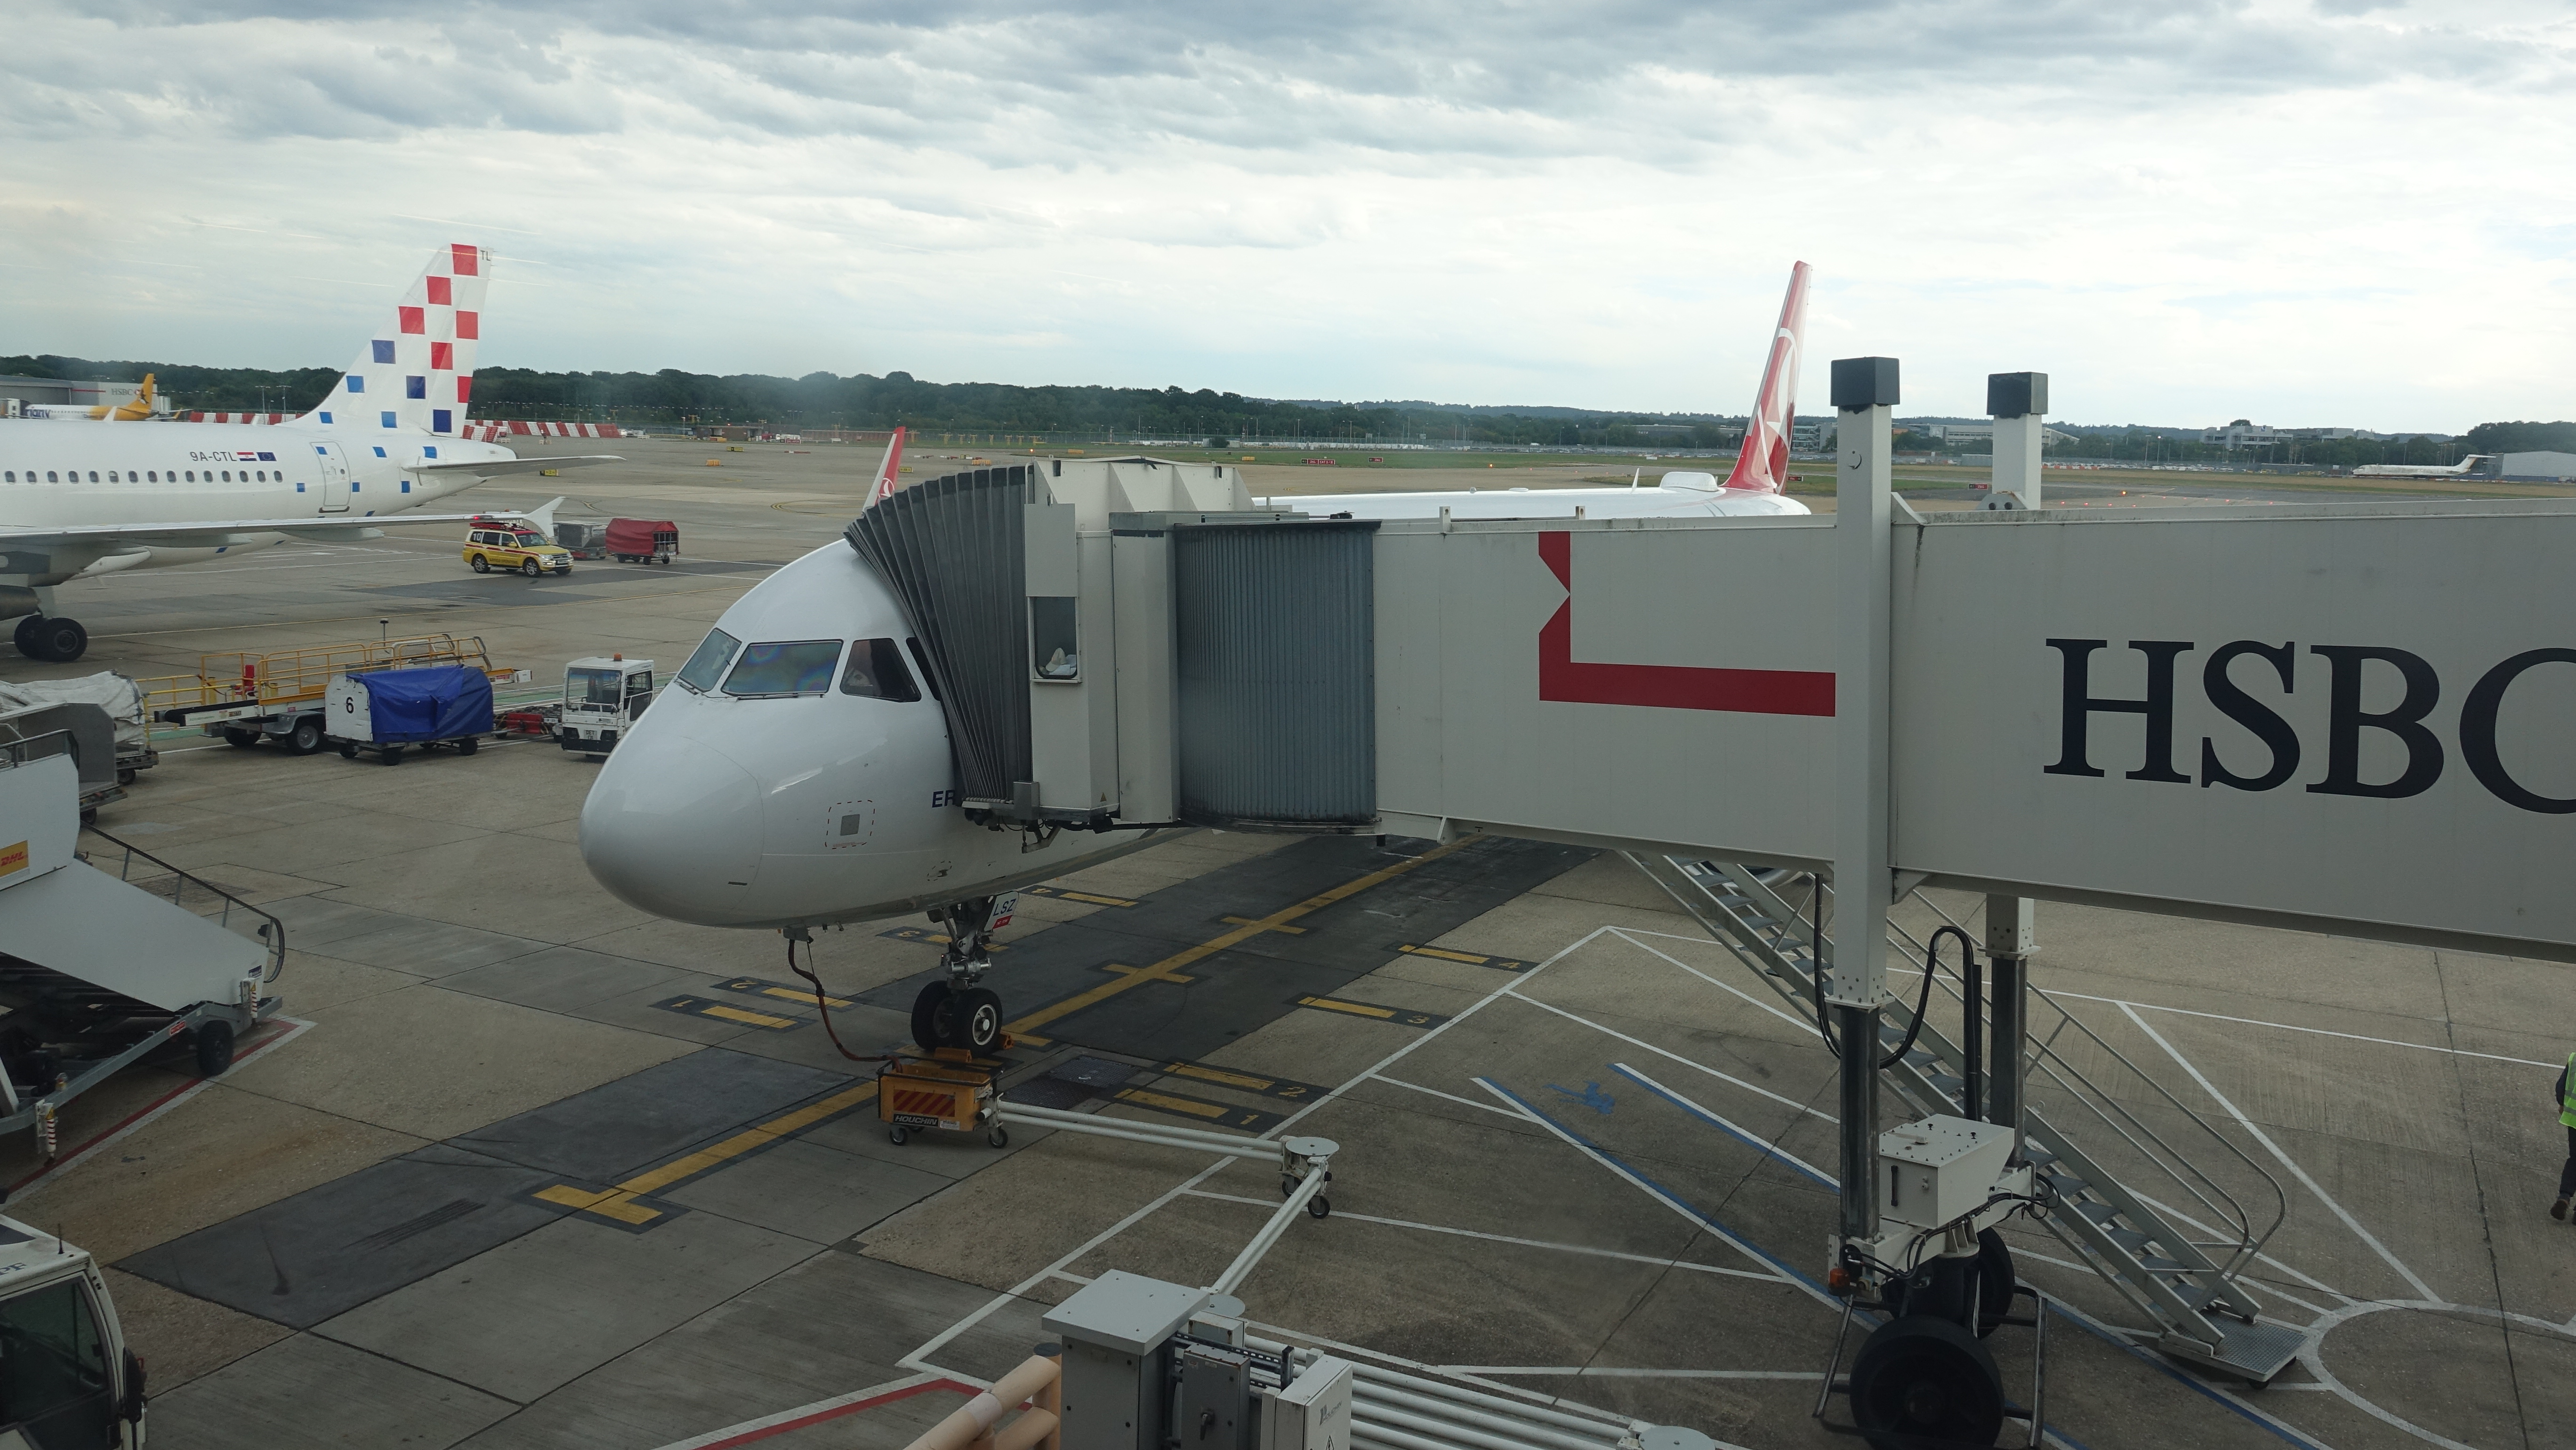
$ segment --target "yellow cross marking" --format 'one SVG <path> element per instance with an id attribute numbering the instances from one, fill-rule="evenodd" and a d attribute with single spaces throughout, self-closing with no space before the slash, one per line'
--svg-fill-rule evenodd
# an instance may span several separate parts
<path id="1" fill-rule="evenodd" d="M 1391 1009 L 1367 1004 L 1355 1003 L 1320 997 L 1306 996 L 1298 999 L 1300 1005 L 1378 1019 L 1391 1019 L 1397 1014 Z"/>
<path id="2" fill-rule="evenodd" d="M 1407 945 L 1398 949 L 1405 954 L 1431 957 L 1473 965 L 1484 965 L 1492 961 L 1490 957 L 1424 946 Z"/>
<path id="3" fill-rule="evenodd" d="M 697 1009 L 699 1015 L 721 1018 L 767 1028 L 781 1028 L 798 1025 L 796 1020 L 708 1002 Z"/>
<path id="4" fill-rule="evenodd" d="M 545 1201 L 639 1225 L 660 1217 L 662 1211 L 636 1202 L 639 1197 L 663 1190 L 875 1099 L 878 1087 L 871 1081 L 807 1105 L 628 1180 L 605 1192 L 556 1185 L 533 1195 Z"/>
<path id="5" fill-rule="evenodd" d="M 1130 1088 L 1120 1090 L 1115 1096 L 1119 1100 L 1210 1119 L 1225 1117 L 1232 1110 L 1220 1104 L 1208 1103 L 1157 1093 L 1143 1089 Z"/>
<path id="6" fill-rule="evenodd" d="M 1177 971 L 1237 945 L 1262 932 L 1280 928 L 1300 918 L 1400 876 L 1467 845 L 1475 837 L 1464 837 L 1342 884 L 1258 920 L 1248 922 L 1142 969 L 1115 965 L 1108 969 L 1121 974 L 1117 979 L 1039 1009 L 1008 1025 L 1009 1032 L 1042 1044 L 1046 1039 L 1029 1038 L 1035 1029 L 1085 1009 L 1149 981 L 1191 981 Z"/>
<path id="7" fill-rule="evenodd" d="M 1258 1092 L 1263 1092 L 1278 1085 L 1274 1080 L 1250 1076 L 1185 1062 L 1173 1061 L 1165 1064 L 1161 1070 L 1166 1074 L 1184 1076 L 1232 1087 Z"/>

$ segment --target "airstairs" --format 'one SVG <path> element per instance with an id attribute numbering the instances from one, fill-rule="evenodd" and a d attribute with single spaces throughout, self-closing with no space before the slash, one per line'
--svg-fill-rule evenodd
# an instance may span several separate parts
<path id="1" fill-rule="evenodd" d="M 2023 1153 L 2057 1197 L 2043 1225 L 2159 1331 L 2157 1346 L 2178 1359 L 2261 1384 L 2280 1372 L 2306 1341 L 2299 1329 L 2257 1321 L 2262 1305 L 2243 1278 L 2287 1212 L 2280 1185 L 2238 1146 L 2067 1010 L 2063 1001 L 2033 987 L 2030 996 L 2058 1018 L 2052 1026 L 2030 1024 Z M 1830 966 L 1833 943 L 1818 921 L 1831 922 L 1831 885 L 1729 862 L 1629 854 L 1630 859 L 1813 1027 L 1819 1015 L 1818 955 Z M 1956 1023 L 1961 1005 L 1956 980 L 1940 975 L 1913 1045 L 1882 1077 L 1917 1114 L 1962 1114 L 1967 1062 L 1958 1042 L 1936 1025 L 1945 1001 Z M 2077 1055 L 2115 1066 L 2136 1107 L 2098 1086 L 2070 1060 Z M 1882 1051 L 1893 1051 L 1914 1027 L 1913 1002 L 1894 1002 L 1884 1015 Z M 2226 1154 L 2232 1188 L 2174 1147 L 2177 1137 Z M 1891 919 L 1890 948 L 1920 971 L 1928 960 L 1926 945 Z M 2060 1122 L 2079 1126 L 2096 1146 L 2088 1152 Z M 1906 897 L 1947 918 L 1937 905 L 1915 893 Z"/>

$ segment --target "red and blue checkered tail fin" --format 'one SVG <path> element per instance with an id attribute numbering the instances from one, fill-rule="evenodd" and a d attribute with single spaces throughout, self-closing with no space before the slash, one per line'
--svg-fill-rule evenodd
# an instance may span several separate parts
<path id="1" fill-rule="evenodd" d="M 330 394 L 303 421 L 347 429 L 354 445 L 388 433 L 463 437 L 492 254 L 462 243 L 440 247 L 403 295 L 381 330 L 365 344 Z"/>

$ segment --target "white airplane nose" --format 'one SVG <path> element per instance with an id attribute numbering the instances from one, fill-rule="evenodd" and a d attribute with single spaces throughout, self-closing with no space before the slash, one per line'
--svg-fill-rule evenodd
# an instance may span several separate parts
<path id="1" fill-rule="evenodd" d="M 763 835 L 761 795 L 755 777 L 710 745 L 677 732 L 646 729 L 623 739 L 602 767 L 580 814 L 579 841 L 585 864 L 597 880 L 620 899 L 659 916 L 708 925 L 740 925 L 749 920 L 745 902 L 760 862 Z"/>

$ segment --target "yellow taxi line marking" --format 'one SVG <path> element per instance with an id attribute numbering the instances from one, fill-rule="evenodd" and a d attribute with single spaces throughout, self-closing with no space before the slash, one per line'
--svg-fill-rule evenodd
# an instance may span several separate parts
<path id="1" fill-rule="evenodd" d="M 1127 1088 L 1114 1094 L 1118 1100 L 1209 1119 L 1223 1118 L 1230 1110 L 1221 1105 L 1158 1093 L 1143 1089 Z"/>
<path id="2" fill-rule="evenodd" d="M 758 994 L 795 1002 L 799 1004 L 816 1000 L 813 994 L 778 985 L 767 985 L 758 989 Z M 855 1005 L 850 1001 L 826 996 L 819 999 L 825 1004 L 833 1008 L 845 1008 Z"/>
<path id="3" fill-rule="evenodd" d="M 1271 930 L 1399 876 L 1464 847 L 1476 838 L 1468 836 L 1360 877 L 1175 954 L 1145 968 L 1115 967 L 1121 977 L 1040 1009 L 1008 1025 L 1007 1031 L 1022 1035 L 1149 981 L 1190 980 L 1176 975 L 1179 969 L 1231 948 L 1261 932 Z"/>
<path id="4" fill-rule="evenodd" d="M 596 1194 L 560 1185 L 536 1193 L 535 1197 L 638 1224 L 659 1216 L 659 1211 L 636 1203 L 635 1198 L 664 1189 L 875 1099 L 878 1085 L 869 1081 L 747 1129 L 717 1143 L 628 1180 L 605 1193 Z"/>
<path id="5" fill-rule="evenodd" d="M 1234 915 L 1221 916 L 1220 920 L 1232 925 L 1243 926 L 1251 926 L 1256 924 L 1252 919 Z M 1274 926 L 1267 929 L 1288 934 L 1304 934 L 1309 928 L 1295 926 Z"/>
<path id="6" fill-rule="evenodd" d="M 1056 890 L 1046 893 L 1061 899 L 1091 904 L 1118 907 L 1134 907 L 1140 903 L 1131 900 L 1069 890 Z"/>
<path id="7" fill-rule="evenodd" d="M 1396 1014 L 1392 1009 L 1366 1004 L 1355 1003 L 1320 997 L 1307 996 L 1298 999 L 1299 1005 L 1378 1019 L 1392 1019 Z"/>
<path id="8" fill-rule="evenodd" d="M 1491 957 L 1431 947 L 1406 945 L 1398 949 L 1405 954 L 1431 957 L 1475 965 L 1484 965 L 1491 961 Z"/>

